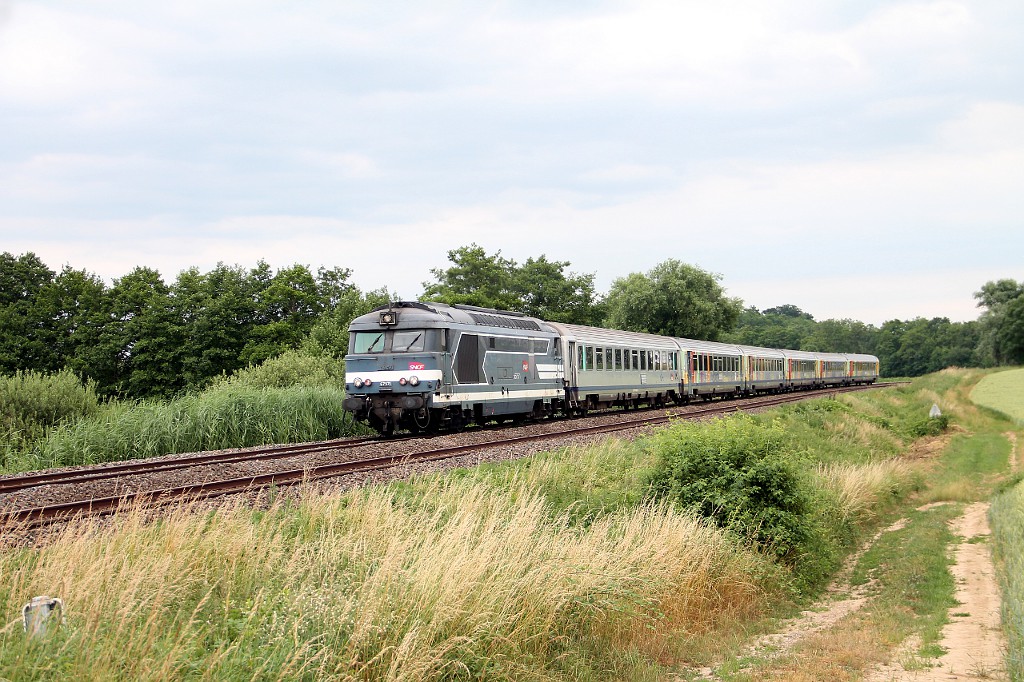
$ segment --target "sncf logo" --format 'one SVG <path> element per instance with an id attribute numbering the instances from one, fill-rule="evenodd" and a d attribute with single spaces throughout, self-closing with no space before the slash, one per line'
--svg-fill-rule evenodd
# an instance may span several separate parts
<path id="1" fill-rule="evenodd" d="M 409 362 L 409 370 L 425 370 L 425 364 L 418 362 Z"/>

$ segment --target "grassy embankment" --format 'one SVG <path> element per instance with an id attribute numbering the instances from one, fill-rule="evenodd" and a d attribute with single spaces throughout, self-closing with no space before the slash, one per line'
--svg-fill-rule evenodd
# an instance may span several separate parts
<path id="1" fill-rule="evenodd" d="M 961 375 L 929 377 L 912 388 L 820 400 L 764 415 L 699 424 L 680 424 L 636 443 L 615 442 L 329 497 L 312 494 L 259 511 L 237 506 L 206 514 L 183 509 L 153 524 L 139 514 L 120 516 L 117 523 L 70 528 L 39 549 L 5 549 L 0 556 L 0 612 L 9 615 L 0 635 L 0 677 L 106 679 L 551 679 L 556 680 L 657 679 L 679 663 L 711 663 L 777 614 L 814 596 L 847 553 L 921 482 L 906 454 L 908 443 L 939 426 L 921 416 Z M 44 593 L 65 598 L 68 622 L 47 642 L 26 642 L 16 616 L 30 596 Z"/>
<path id="2" fill-rule="evenodd" d="M 91 384 L 84 384 L 68 371 L 49 376 L 31 372 L 0 378 L 0 473 L 121 460 L 174 453 L 268 444 L 315 441 L 363 432 L 341 409 L 343 398 L 343 369 L 339 361 L 290 353 L 221 380 L 201 393 L 189 394 L 170 401 L 99 401 Z"/>

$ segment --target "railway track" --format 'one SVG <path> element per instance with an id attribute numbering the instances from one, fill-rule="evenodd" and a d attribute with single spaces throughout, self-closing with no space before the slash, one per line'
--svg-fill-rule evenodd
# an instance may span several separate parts
<path id="1" fill-rule="evenodd" d="M 893 384 L 875 384 L 802 393 L 785 394 L 738 401 L 726 401 L 655 411 L 618 414 L 631 416 L 611 423 L 583 424 L 577 421 L 559 423 L 570 427 L 558 431 L 491 438 L 481 442 L 407 450 L 391 454 L 358 456 L 351 460 L 287 468 L 275 472 L 191 481 L 184 484 L 129 491 L 52 503 L 10 507 L 0 512 L 0 528 L 39 526 L 79 516 L 109 513 L 125 505 L 141 504 L 158 505 L 246 492 L 269 486 L 286 486 L 352 474 L 382 470 L 402 465 L 446 460 L 490 448 L 504 448 L 550 440 L 584 437 L 637 429 L 665 423 L 675 419 L 697 419 L 752 409 L 762 409 L 830 394 L 888 386 Z M 97 469 L 38 473 L 0 478 L 0 495 L 42 486 L 80 486 L 86 482 L 225 464 L 273 460 L 358 449 L 382 442 L 371 439 L 346 439 L 320 443 L 262 448 L 243 452 L 205 453 L 175 459 L 121 463 Z M 382 445 L 390 446 L 404 441 L 390 441 Z M 429 446 L 431 439 L 421 441 Z"/>

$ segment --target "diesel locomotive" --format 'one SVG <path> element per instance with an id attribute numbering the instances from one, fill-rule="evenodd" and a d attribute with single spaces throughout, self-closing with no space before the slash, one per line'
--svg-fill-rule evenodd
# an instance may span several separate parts
<path id="1" fill-rule="evenodd" d="M 469 306 L 427 302 L 395 302 L 352 320 L 346 367 L 346 411 L 386 436 L 398 430 L 423 431 L 457 430 L 471 423 L 583 414 L 595 409 L 683 404 L 690 400 L 875 382 L 878 377 L 878 359 L 871 355 L 807 352 L 743 346 L 549 322 L 517 313 Z"/>

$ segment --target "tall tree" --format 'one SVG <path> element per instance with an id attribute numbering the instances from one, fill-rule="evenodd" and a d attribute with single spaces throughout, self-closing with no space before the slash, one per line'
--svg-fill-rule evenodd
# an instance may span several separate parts
<path id="1" fill-rule="evenodd" d="M 513 268 L 511 292 L 518 300 L 516 309 L 531 316 L 556 322 L 595 325 L 600 322 L 601 311 L 596 301 L 593 275 L 580 275 L 564 272 L 571 264 L 567 261 L 549 261 L 544 254 L 536 259 L 530 258 L 522 265 Z"/>
<path id="2" fill-rule="evenodd" d="M 317 282 L 305 265 L 294 265 L 276 272 L 268 286 L 259 293 L 258 306 L 258 316 L 263 322 L 252 329 L 250 339 L 242 350 L 241 359 L 245 364 L 258 364 L 287 350 L 296 347 L 308 333 L 324 308 Z"/>
<path id="3" fill-rule="evenodd" d="M 1024 363 L 1024 294 L 1006 303 L 994 334 L 996 356 L 1003 362 L 1019 365 Z"/>
<path id="4" fill-rule="evenodd" d="M 810 335 L 805 337 L 798 348 L 802 350 L 821 352 L 832 352 L 874 354 L 877 344 L 878 329 L 870 325 L 850 319 L 837 320 L 830 319 L 816 323 Z"/>
<path id="5" fill-rule="evenodd" d="M 579 275 L 565 270 L 571 265 L 568 261 L 550 261 L 544 254 L 537 258 L 529 258 L 522 266 L 511 259 L 502 257 L 500 251 L 491 256 L 476 243 L 447 252 L 452 265 L 445 269 L 430 269 L 436 281 L 424 283 L 423 299 L 453 304 L 466 304 L 515 311 L 553 321 L 581 324 L 597 324 L 601 317 L 601 309 L 595 295 L 593 275 Z"/>
<path id="6" fill-rule="evenodd" d="M 135 397 L 171 396 L 183 387 L 180 359 L 183 337 L 179 319 L 172 305 L 169 288 L 156 270 L 137 266 L 133 271 L 114 281 L 114 285 L 105 295 L 105 305 L 93 318 L 98 324 L 96 345 L 81 353 L 90 374 L 96 379 L 99 389 L 105 394 Z"/>
<path id="7" fill-rule="evenodd" d="M 986 308 L 979 319 L 980 333 L 979 354 L 986 360 L 986 364 L 1014 363 L 1016 342 L 1012 331 L 1016 326 L 1013 319 L 1007 320 L 1007 313 L 1012 310 L 1016 316 L 1016 302 L 1024 297 L 1024 282 L 1019 283 L 1011 279 L 1002 279 L 995 281 L 988 281 L 974 296 L 978 301 L 977 306 Z"/>
<path id="8" fill-rule="evenodd" d="M 721 340 L 732 343 L 771 348 L 799 349 L 806 338 L 812 335 L 816 325 L 811 315 L 802 311 L 796 306 L 789 304 L 768 309 L 762 313 L 750 306 L 741 312 L 734 330 L 722 336 Z"/>
<path id="9" fill-rule="evenodd" d="M 9 373 L 21 369 L 49 370 L 55 362 L 51 333 L 47 312 L 38 306 L 38 297 L 41 290 L 52 282 L 55 275 L 34 253 L 29 252 L 17 257 L 5 251 L 0 257 L 0 371 Z"/>
<path id="10" fill-rule="evenodd" d="M 608 310 L 607 323 L 613 328 L 714 341 L 734 327 L 742 308 L 740 299 L 727 297 L 720 283 L 721 277 L 671 258 L 656 266 L 648 274 L 634 273 L 614 281 L 606 301 Z"/>
<path id="11" fill-rule="evenodd" d="M 430 273 L 435 277 L 435 282 L 424 282 L 423 299 L 452 304 L 464 304 L 501 309 L 515 310 L 519 302 L 512 291 L 513 274 L 516 266 L 514 261 L 502 257 L 500 250 L 492 256 L 488 255 L 482 246 L 473 244 L 448 251 L 448 258 L 453 264 L 446 269 L 432 268 Z"/>
<path id="12" fill-rule="evenodd" d="M 257 321 L 255 297 L 259 288 L 265 285 L 263 263 L 249 273 L 240 266 L 229 266 L 219 262 L 209 273 L 201 273 L 196 267 L 180 272 L 173 288 L 173 295 L 185 333 L 182 352 L 182 367 L 185 383 L 193 387 L 201 387 L 211 379 L 223 373 L 230 373 L 245 366 L 239 357 L 249 340 L 251 331 Z"/>
<path id="13" fill-rule="evenodd" d="M 96 324 L 97 312 L 104 310 L 104 298 L 107 288 L 105 284 L 97 275 L 65 266 L 52 282 L 40 289 L 37 304 L 47 319 L 50 327 L 52 348 L 55 361 L 45 370 L 58 371 L 68 365 L 80 374 L 85 374 L 87 367 L 83 364 L 81 355 L 84 349 L 91 348 L 98 342 L 100 325 Z"/>

